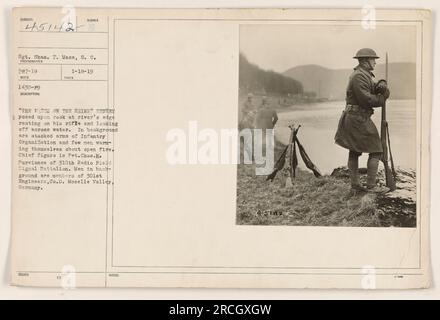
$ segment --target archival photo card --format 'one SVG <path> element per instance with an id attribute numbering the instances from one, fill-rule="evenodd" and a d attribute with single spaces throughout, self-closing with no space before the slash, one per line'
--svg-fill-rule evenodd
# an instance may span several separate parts
<path id="1" fill-rule="evenodd" d="M 430 287 L 429 220 L 430 181 L 431 49 L 431 13 L 426 10 L 386 10 L 369 7 L 345 9 L 115 9 L 66 7 L 15 8 L 12 12 L 11 65 L 12 125 L 12 196 L 11 285 L 72 288 L 85 287 L 298 288 L 408 289 Z"/>

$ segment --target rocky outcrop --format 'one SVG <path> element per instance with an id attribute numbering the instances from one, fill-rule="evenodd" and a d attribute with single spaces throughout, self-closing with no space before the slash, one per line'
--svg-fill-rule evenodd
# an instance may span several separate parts
<path id="1" fill-rule="evenodd" d="M 417 196 L 416 175 L 415 171 L 411 169 L 397 168 L 396 173 L 396 190 L 388 193 L 375 195 L 375 199 L 382 224 L 390 226 L 401 227 L 416 227 L 416 204 Z M 349 179 L 349 173 L 347 167 L 340 167 L 333 170 L 331 176 L 342 179 Z M 377 183 L 380 185 L 385 185 L 385 180 L 383 171 L 379 171 Z M 366 168 L 361 168 L 359 171 L 361 175 L 361 182 L 365 185 L 366 175 Z"/>
<path id="2" fill-rule="evenodd" d="M 396 185 L 397 189 L 395 191 L 386 193 L 378 196 L 377 199 L 377 203 L 380 210 L 384 213 L 383 218 L 391 223 L 393 221 L 397 220 L 401 223 L 397 226 L 406 227 L 416 227 L 416 205 L 417 197 L 416 174 L 414 170 L 404 169 L 400 168 L 397 170 Z M 379 183 L 385 185 L 384 174 L 381 174 Z"/>

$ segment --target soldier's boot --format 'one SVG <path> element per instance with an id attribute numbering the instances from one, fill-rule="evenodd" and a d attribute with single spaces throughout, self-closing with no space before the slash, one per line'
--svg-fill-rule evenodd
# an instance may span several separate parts
<path id="1" fill-rule="evenodd" d="M 358 163 L 359 163 L 358 157 L 359 156 L 350 154 L 348 161 L 348 166 L 350 177 L 351 190 L 354 192 L 358 191 L 362 191 L 365 192 L 366 190 L 365 188 L 361 186 L 360 182 L 359 173 Z"/>
<path id="2" fill-rule="evenodd" d="M 367 191 L 373 193 L 385 193 L 389 191 L 390 191 L 390 189 L 386 187 L 382 186 L 378 186 L 376 183 L 376 179 L 378 170 L 379 162 L 379 158 L 370 156 L 367 163 Z"/>

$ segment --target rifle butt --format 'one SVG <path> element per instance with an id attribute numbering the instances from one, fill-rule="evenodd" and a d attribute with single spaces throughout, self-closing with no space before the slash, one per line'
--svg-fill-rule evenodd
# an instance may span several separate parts
<path id="1" fill-rule="evenodd" d="M 392 191 L 396 190 L 396 182 L 393 174 L 391 170 L 388 165 L 388 164 L 383 163 L 385 164 L 385 174 L 386 186 Z"/>

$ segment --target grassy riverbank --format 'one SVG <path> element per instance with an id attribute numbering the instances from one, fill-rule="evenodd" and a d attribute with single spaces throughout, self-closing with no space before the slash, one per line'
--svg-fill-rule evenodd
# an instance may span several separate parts
<path id="1" fill-rule="evenodd" d="M 267 181 L 265 176 L 255 176 L 255 166 L 242 164 L 237 166 L 237 224 L 252 225 L 280 225 L 303 226 L 341 226 L 364 227 L 386 227 L 390 226 L 403 227 L 415 227 L 415 204 L 403 198 L 395 197 L 390 193 L 384 196 L 377 196 L 375 194 L 363 193 L 352 194 L 347 176 L 326 176 L 316 179 L 313 174 L 305 171 L 298 170 L 296 179 L 291 184 L 286 182 L 290 178 L 286 168 L 278 174 L 273 182 Z M 399 174 L 403 178 L 414 179 L 416 178 Z M 403 186 L 403 180 L 397 182 Z"/>

